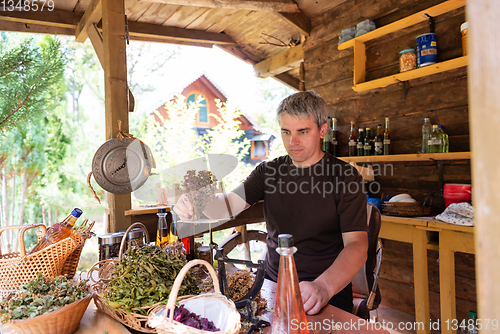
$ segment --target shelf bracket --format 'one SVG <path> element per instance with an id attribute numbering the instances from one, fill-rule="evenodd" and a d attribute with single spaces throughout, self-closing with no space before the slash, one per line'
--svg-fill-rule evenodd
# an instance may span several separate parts
<path id="1" fill-rule="evenodd" d="M 411 88 L 410 85 L 409 81 L 400 81 L 399 83 L 402 88 L 403 98 L 404 101 L 406 101 L 406 97 L 409 89 Z"/>

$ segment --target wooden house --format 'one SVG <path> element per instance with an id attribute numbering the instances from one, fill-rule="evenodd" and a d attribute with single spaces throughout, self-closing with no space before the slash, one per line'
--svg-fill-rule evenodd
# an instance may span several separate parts
<path id="1" fill-rule="evenodd" d="M 205 74 L 203 74 L 190 81 L 187 85 L 178 89 L 185 98 L 187 103 L 199 103 L 199 107 L 194 125 L 198 136 L 202 136 L 206 134 L 207 130 L 215 127 L 219 123 L 217 119 L 220 115 L 215 101 L 227 102 L 227 97 L 224 91 L 212 80 Z M 247 163 L 255 164 L 267 158 L 275 135 L 268 133 L 264 133 L 262 129 L 248 116 L 242 113 L 238 120 L 240 122 L 239 129 L 244 131 L 244 135 L 240 139 L 248 139 L 251 143 L 250 149 L 245 156 L 243 161 Z M 161 114 L 164 119 L 168 118 L 164 103 L 156 110 Z"/>
<path id="2" fill-rule="evenodd" d="M 445 208 L 440 186 L 445 183 L 472 183 L 476 226 L 468 228 L 436 223 L 428 219 L 383 218 L 381 235 L 385 246 L 384 265 L 380 280 L 384 303 L 416 315 L 416 320 L 427 325 L 417 333 L 431 333 L 429 319 L 441 319 L 442 333 L 456 333 L 453 322 L 464 318 L 468 310 L 477 307 L 480 319 L 497 319 L 500 312 L 499 264 L 500 205 L 500 175 L 497 171 L 500 161 L 495 144 L 500 121 L 499 73 L 500 31 L 500 0 L 283 0 L 279 1 L 253 0 L 215 2 L 204 0 L 56 0 L 53 11 L 0 11 L 0 30 L 70 35 L 82 43 L 89 37 L 104 69 L 106 88 L 106 139 L 117 135 L 117 122 L 122 121 L 122 130 L 128 131 L 128 112 L 133 110 L 133 96 L 126 86 L 126 39 L 221 48 L 254 66 L 256 74 L 262 77 L 273 77 L 298 90 L 313 89 L 324 97 L 329 107 L 329 115 L 338 119 L 342 157 L 346 155 L 350 120 L 359 126 L 372 127 L 390 118 L 392 155 L 382 158 L 344 159 L 361 163 L 393 164 L 393 173 L 376 176 L 384 193 L 411 192 L 420 202 L 429 191 L 434 193 L 433 211 L 437 212 Z M 436 17 L 438 64 L 399 74 L 399 51 L 415 46 L 415 37 L 429 31 L 428 16 Z M 431 155 L 418 154 L 423 117 L 430 117 L 433 123 L 442 125 L 450 137 L 450 153 Z M 120 230 L 130 225 L 130 218 L 123 213 L 130 208 L 130 195 L 110 195 L 111 229 Z M 342 30 L 353 26 L 366 19 L 374 21 L 378 29 L 339 45 L 338 38 Z M 463 56 L 460 26 L 469 21 L 468 44 L 469 56 Z M 496 333 L 499 328 L 482 328 L 481 333 Z"/>

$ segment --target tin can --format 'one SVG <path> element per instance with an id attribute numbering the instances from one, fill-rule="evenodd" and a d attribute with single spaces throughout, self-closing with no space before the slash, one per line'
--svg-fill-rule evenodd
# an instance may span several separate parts
<path id="1" fill-rule="evenodd" d="M 416 38 L 417 54 L 417 63 L 419 68 L 433 64 L 437 63 L 437 48 L 436 35 L 433 33 L 429 33 L 420 35 Z"/>

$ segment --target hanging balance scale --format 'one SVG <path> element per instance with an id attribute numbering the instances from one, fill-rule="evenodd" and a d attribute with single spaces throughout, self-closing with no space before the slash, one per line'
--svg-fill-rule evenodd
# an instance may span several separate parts
<path id="1" fill-rule="evenodd" d="M 95 153 L 92 163 L 92 169 L 87 178 L 87 184 L 96 198 L 100 201 L 92 188 L 90 184 L 90 178 L 93 173 L 95 180 L 101 188 L 111 193 L 119 195 L 128 194 L 138 189 L 147 181 L 149 176 L 153 175 L 150 170 L 156 167 L 150 148 L 140 140 L 120 130 L 118 137 L 107 140 Z"/>

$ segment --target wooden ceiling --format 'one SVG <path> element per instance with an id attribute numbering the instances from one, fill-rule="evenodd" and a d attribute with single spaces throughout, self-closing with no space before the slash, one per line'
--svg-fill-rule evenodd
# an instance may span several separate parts
<path id="1" fill-rule="evenodd" d="M 254 66 L 257 75 L 263 77 L 272 76 L 297 90 L 299 86 L 299 68 L 303 58 L 302 45 L 310 34 L 314 18 L 348 0 L 261 0 L 124 0 L 130 39 L 135 40 L 210 47 L 216 45 Z M 98 29 L 102 12 L 100 0 L 53 0 L 56 9 L 33 12 L 8 11 L 0 12 L 0 30 L 66 35 L 75 35 L 82 43 L 87 37 L 87 28 L 94 23 Z"/>

